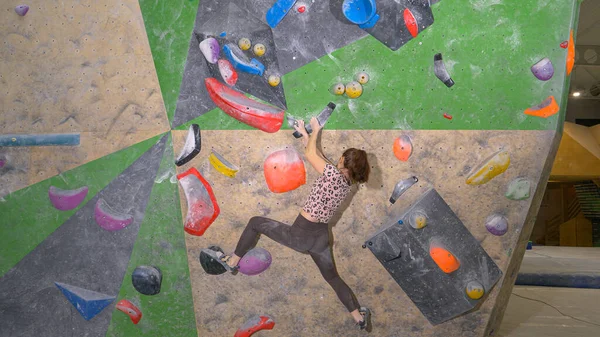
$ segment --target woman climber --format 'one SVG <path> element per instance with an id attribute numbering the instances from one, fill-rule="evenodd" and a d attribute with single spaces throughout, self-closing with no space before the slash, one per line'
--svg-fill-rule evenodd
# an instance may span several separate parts
<path id="1" fill-rule="evenodd" d="M 333 253 L 331 248 L 328 222 L 348 195 L 353 183 L 362 183 L 367 182 L 370 172 L 370 168 L 365 151 L 352 148 L 346 150 L 335 166 L 317 149 L 317 138 L 322 127 L 314 116 L 309 123 L 313 131 L 310 137 L 307 132 L 303 121 L 297 121 L 294 127 L 303 137 L 306 158 L 317 172 L 322 174 L 315 182 L 301 212 L 291 226 L 265 217 L 252 217 L 241 235 L 233 256 L 222 256 L 222 263 L 231 273 L 236 271 L 240 260 L 254 245 L 259 234 L 263 234 L 277 242 L 297 251 L 310 254 L 325 279 L 335 291 L 338 297 L 357 323 L 361 330 L 371 331 L 370 312 L 368 308 L 360 306 L 352 291 L 348 286 L 339 276 L 333 258 Z"/>

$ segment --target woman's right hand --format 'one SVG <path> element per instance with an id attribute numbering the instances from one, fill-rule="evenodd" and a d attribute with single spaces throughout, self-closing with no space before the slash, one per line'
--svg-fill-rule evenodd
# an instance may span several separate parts
<path id="1" fill-rule="evenodd" d="M 305 122 L 302 120 L 296 120 L 294 124 L 294 129 L 302 135 L 302 136 L 307 137 L 308 137 L 308 134 L 305 128 Z"/>

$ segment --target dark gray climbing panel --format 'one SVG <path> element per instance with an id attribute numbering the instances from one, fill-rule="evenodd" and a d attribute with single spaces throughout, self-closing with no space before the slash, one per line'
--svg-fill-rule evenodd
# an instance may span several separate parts
<path id="1" fill-rule="evenodd" d="M 367 246 L 428 320 L 433 324 L 438 324 L 458 316 L 475 308 L 481 300 L 474 300 L 467 297 L 466 289 L 469 282 L 475 281 L 481 284 L 487 294 L 502 275 L 501 271 L 442 198 L 435 189 L 430 189 L 410 208 L 391 220 L 392 224 L 367 240 Z M 431 244 L 443 247 L 452 253 L 459 261 L 461 267 L 450 273 L 443 272 L 429 255 Z M 427 225 L 418 230 L 409 225 L 411 216 L 414 212 L 426 215 Z"/>

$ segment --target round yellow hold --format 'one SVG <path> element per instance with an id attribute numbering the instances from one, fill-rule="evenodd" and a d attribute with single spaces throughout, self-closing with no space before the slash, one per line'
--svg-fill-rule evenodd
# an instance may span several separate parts
<path id="1" fill-rule="evenodd" d="M 356 81 L 352 81 L 346 85 L 345 90 L 347 96 L 352 99 L 360 97 L 363 91 L 362 85 Z"/>
<path id="2" fill-rule="evenodd" d="M 475 281 L 471 281 L 467 284 L 466 289 L 466 293 L 468 297 L 474 300 L 477 300 L 484 296 L 484 292 L 485 292 L 483 287 L 479 282 Z"/>
<path id="3" fill-rule="evenodd" d="M 270 75 L 268 78 L 268 83 L 273 87 L 275 87 L 280 84 L 280 77 L 275 75 Z"/>
<path id="4" fill-rule="evenodd" d="M 240 49 L 245 51 L 250 49 L 251 47 L 251 43 L 250 39 L 246 38 L 242 38 L 238 41 L 238 45 Z"/>
<path id="5" fill-rule="evenodd" d="M 254 45 L 253 50 L 254 54 L 259 57 L 264 55 L 266 51 L 266 47 L 262 44 L 259 43 Z"/>
<path id="6" fill-rule="evenodd" d="M 410 226 L 416 229 L 420 229 L 424 228 L 427 224 L 427 218 L 426 216 L 423 212 L 419 211 L 415 211 L 417 212 L 413 212 L 410 216 L 409 221 Z"/>
<path id="7" fill-rule="evenodd" d="M 338 95 L 343 95 L 345 92 L 345 88 L 344 84 L 340 83 L 336 83 L 330 88 L 330 92 L 333 94 Z"/>
<path id="8" fill-rule="evenodd" d="M 359 72 L 356 76 L 356 81 L 357 81 L 362 85 L 366 84 L 369 80 L 370 79 L 369 75 L 365 72 Z"/>

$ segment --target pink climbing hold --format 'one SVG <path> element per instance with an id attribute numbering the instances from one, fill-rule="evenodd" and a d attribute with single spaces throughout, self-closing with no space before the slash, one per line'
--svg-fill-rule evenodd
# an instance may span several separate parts
<path id="1" fill-rule="evenodd" d="M 231 63 L 227 60 L 223 59 L 219 59 L 218 62 L 218 66 L 221 76 L 224 80 L 229 86 L 233 86 L 237 83 L 238 77 L 238 75 Z"/>
<path id="2" fill-rule="evenodd" d="M 18 15 L 23 16 L 25 16 L 29 10 L 29 6 L 27 5 L 19 5 L 15 7 L 15 11 Z"/>
<path id="3" fill-rule="evenodd" d="M 138 324 L 142 317 L 142 313 L 139 308 L 129 301 L 130 300 L 123 299 L 117 303 L 116 308 L 129 316 L 131 320 L 134 324 Z"/>
<path id="4" fill-rule="evenodd" d="M 80 204 L 86 197 L 88 192 L 88 187 L 86 186 L 77 189 L 71 190 L 63 190 L 58 188 L 54 186 L 51 186 L 48 192 L 49 198 L 53 206 L 57 209 L 63 211 L 71 210 L 77 208 Z"/>
<path id="5" fill-rule="evenodd" d="M 4 159 L 0 159 L 0 168 L 3 168 L 5 166 L 6 162 Z"/>
<path id="6" fill-rule="evenodd" d="M 98 225 L 104 229 L 108 231 L 117 231 L 123 229 L 129 225 L 133 222 L 133 218 L 131 215 L 115 213 L 108 206 L 103 199 L 99 198 L 95 206 L 94 213 L 95 220 Z"/>

